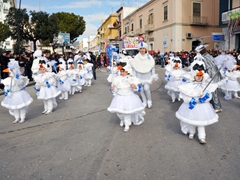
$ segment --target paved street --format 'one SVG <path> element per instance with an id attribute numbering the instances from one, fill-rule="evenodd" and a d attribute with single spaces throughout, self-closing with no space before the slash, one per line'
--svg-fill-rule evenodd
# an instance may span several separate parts
<path id="1" fill-rule="evenodd" d="M 153 102 L 153 107 L 146 110 L 145 122 L 140 126 L 132 126 L 129 132 L 125 133 L 119 125 L 119 121 L 116 115 L 110 113 L 106 110 L 110 103 L 112 98 L 107 80 L 108 74 L 105 69 L 97 69 L 97 80 L 93 80 L 93 85 L 89 87 L 84 87 L 83 92 L 70 97 L 67 101 L 58 100 L 58 108 L 52 113 L 48 115 L 42 115 L 43 107 L 43 102 L 37 99 L 32 85 L 26 88 L 35 101 L 29 107 L 26 122 L 22 124 L 12 124 L 14 117 L 10 116 L 7 109 L 0 106 L 0 180 L 53 180 L 57 179 L 72 180 L 169 180 L 173 179 L 180 180 L 237 180 L 240 176 L 240 119 L 239 114 L 240 100 L 225 101 L 222 93 L 220 93 L 223 110 L 219 115 L 219 122 L 210 126 L 206 127 L 207 145 L 200 145 L 197 139 L 191 140 L 180 132 L 179 120 L 175 117 L 175 113 L 182 102 L 172 103 L 164 88 L 165 82 L 163 78 L 165 70 L 156 65 L 156 70 L 159 74 L 160 79 L 151 87 Z M 2 94 L 0 101 L 4 98 Z"/>

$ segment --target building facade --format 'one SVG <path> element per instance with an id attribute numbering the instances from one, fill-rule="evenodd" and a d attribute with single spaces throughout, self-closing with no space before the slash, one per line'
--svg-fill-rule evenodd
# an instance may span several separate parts
<path id="1" fill-rule="evenodd" d="M 143 36 L 149 47 L 149 50 L 172 51 L 189 51 L 195 49 L 196 46 L 200 44 L 207 43 L 210 45 L 210 48 L 214 48 L 218 44 L 222 42 L 213 40 L 212 39 L 212 33 L 222 33 L 222 29 L 219 25 L 220 20 L 219 13 L 219 0 L 211 0 L 207 1 L 203 0 L 151 0 L 133 12 L 123 19 L 122 24 L 123 28 L 123 32 L 122 36 Z"/>
<path id="2" fill-rule="evenodd" d="M 220 15 L 221 19 L 222 31 L 225 37 L 224 41 L 223 50 L 234 50 L 232 49 L 239 50 L 240 48 L 240 24 L 237 22 L 240 22 L 240 1 L 238 0 L 220 0 Z"/>
<path id="3" fill-rule="evenodd" d="M 4 23 L 5 18 L 8 13 L 10 8 L 12 7 L 16 7 L 16 0 L 0 0 L 0 22 Z M 13 50 L 14 39 L 13 41 L 10 37 L 8 38 L 3 42 L 0 42 L 0 48 L 8 50 L 12 50 L 11 51 Z"/>

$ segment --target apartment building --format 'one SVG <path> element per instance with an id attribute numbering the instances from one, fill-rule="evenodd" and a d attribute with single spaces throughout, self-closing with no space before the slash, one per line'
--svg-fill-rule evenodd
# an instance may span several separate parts
<path id="1" fill-rule="evenodd" d="M 220 20 L 219 11 L 219 4 L 220 0 L 151 0 L 123 19 L 122 25 L 124 30 L 122 36 L 143 36 L 148 45 L 150 50 L 171 51 L 183 51 L 181 50 L 189 51 L 195 48 L 198 44 L 209 43 L 211 49 L 212 48 L 219 47 L 222 41 L 218 39 L 213 39 L 213 34 L 222 34 L 222 29 L 219 25 Z"/>
<path id="2" fill-rule="evenodd" d="M 16 7 L 16 0 L 0 0 L 0 22 L 4 23 L 5 18 L 9 11 L 10 7 Z M 3 42 L 0 42 L 0 48 L 9 50 L 13 50 L 13 46 L 14 42 L 10 37 L 8 38 Z"/>
<path id="3" fill-rule="evenodd" d="M 222 31 L 225 36 L 225 41 L 223 48 L 225 50 L 229 50 L 236 49 L 236 50 L 240 49 L 240 24 L 237 22 L 240 22 L 240 1 L 238 0 L 220 0 L 220 13 L 221 19 Z"/>

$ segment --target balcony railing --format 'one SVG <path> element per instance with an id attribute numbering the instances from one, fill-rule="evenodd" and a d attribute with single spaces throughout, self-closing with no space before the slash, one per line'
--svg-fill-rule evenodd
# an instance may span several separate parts
<path id="1" fill-rule="evenodd" d="M 155 31 L 154 30 L 154 24 L 149 24 L 145 25 L 145 32 Z"/>
<path id="2" fill-rule="evenodd" d="M 127 36 L 134 36 L 134 31 L 129 31 L 127 34 Z"/>
<path id="3" fill-rule="evenodd" d="M 199 16 L 190 16 L 190 24 L 195 25 L 207 25 L 208 23 L 208 22 L 207 19 L 208 21 L 207 17 Z"/>
<path id="4" fill-rule="evenodd" d="M 143 33 L 143 29 L 141 28 L 137 29 L 136 30 L 136 35 L 142 35 Z"/>

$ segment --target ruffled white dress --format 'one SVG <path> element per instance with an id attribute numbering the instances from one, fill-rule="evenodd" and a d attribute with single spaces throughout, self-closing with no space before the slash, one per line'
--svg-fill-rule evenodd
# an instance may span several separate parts
<path id="1" fill-rule="evenodd" d="M 178 93 L 179 91 L 179 90 L 178 86 L 182 84 L 182 75 L 186 73 L 187 72 L 181 69 L 177 70 L 173 69 L 172 71 L 168 72 L 165 74 L 165 78 L 167 82 L 166 86 L 165 84 L 165 89 L 167 89 L 169 91 L 173 91 Z"/>
<path id="2" fill-rule="evenodd" d="M 37 95 L 37 99 L 47 100 L 53 98 L 54 98 L 61 94 L 61 92 L 56 86 L 56 78 L 54 73 L 50 72 L 47 72 L 39 74 L 35 76 L 33 76 L 33 77 L 36 83 L 36 85 L 35 85 L 37 89 L 40 89 L 38 94 Z"/>
<path id="3" fill-rule="evenodd" d="M 68 78 L 68 74 L 66 70 L 61 70 L 63 71 L 59 71 L 56 75 L 58 82 L 57 80 L 57 85 L 58 89 L 62 92 L 66 92 L 70 90 L 71 86 L 69 81 Z"/>
<path id="4" fill-rule="evenodd" d="M 91 80 L 93 77 L 92 70 L 93 64 L 92 63 L 88 63 L 84 65 L 84 67 L 87 73 L 85 73 L 85 76 L 84 76 L 86 80 Z"/>
<path id="5" fill-rule="evenodd" d="M 200 103 L 199 99 L 203 89 L 206 87 L 206 84 L 203 85 L 201 82 L 195 82 L 191 83 L 183 84 L 179 86 L 180 94 L 180 95 L 184 102 L 183 102 L 176 113 L 176 117 L 180 120 L 181 129 L 184 134 L 187 134 L 189 131 L 188 125 L 203 126 L 211 125 L 212 124 L 218 122 L 218 116 L 215 111 L 211 104 L 209 102 L 211 99 L 211 93 L 215 91 L 218 87 L 217 84 L 210 84 L 204 93 L 204 96 L 207 92 L 209 94 L 209 98 L 208 98 L 202 103 Z M 194 98 L 196 102 L 195 107 L 194 104 L 192 110 L 190 107 L 190 102 L 192 102 L 193 98 Z"/>
<path id="6" fill-rule="evenodd" d="M 6 86 L 4 87 L 5 91 L 5 96 L 2 102 L 1 103 L 2 106 L 7 108 L 11 110 L 20 109 L 25 107 L 27 108 L 29 104 L 30 104 L 34 101 L 33 100 L 29 94 L 25 89 L 26 86 L 29 82 L 28 78 L 23 76 L 19 76 L 21 77 L 15 78 L 9 77 L 1 81 Z M 9 93 L 11 93 L 11 96 L 9 96 Z"/>
<path id="7" fill-rule="evenodd" d="M 140 121 L 142 120 L 144 115 L 145 115 L 145 108 L 143 105 L 141 100 L 138 95 L 134 93 L 134 90 L 129 85 L 133 83 L 137 85 L 139 82 L 137 78 L 127 75 L 129 76 L 122 77 L 124 76 L 117 76 L 113 81 L 111 86 L 115 86 L 114 94 L 115 92 L 116 94 L 113 98 L 111 103 L 107 110 L 112 113 L 131 114 L 131 120 L 135 125 Z"/>
<path id="8" fill-rule="evenodd" d="M 81 69 L 79 69 L 76 69 L 77 74 L 78 78 L 78 86 L 82 86 L 86 83 L 85 76 L 85 74 L 88 72 L 84 69 L 79 70 Z"/>
<path id="9" fill-rule="evenodd" d="M 240 91 L 240 85 L 237 79 L 238 78 L 240 78 L 240 71 L 236 71 L 230 72 L 226 71 L 225 74 L 225 79 L 222 80 L 222 84 L 220 88 L 222 89 L 224 93 L 232 93 L 232 92 L 234 93 Z"/>
<path id="10" fill-rule="evenodd" d="M 77 78 L 78 74 L 76 70 L 77 69 L 68 69 L 67 72 L 68 76 L 68 80 L 70 84 L 71 87 L 79 85 L 78 84 L 78 79 L 77 81 L 78 77 Z"/>

